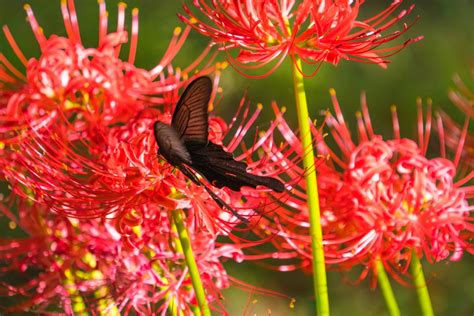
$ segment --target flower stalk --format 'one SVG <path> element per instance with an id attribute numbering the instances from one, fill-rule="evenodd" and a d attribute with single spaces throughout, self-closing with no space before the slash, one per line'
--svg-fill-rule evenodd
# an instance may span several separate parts
<path id="1" fill-rule="evenodd" d="M 301 60 L 297 55 L 293 55 L 294 61 L 291 65 L 292 69 L 294 89 L 295 95 L 300 136 L 303 148 L 303 164 L 305 171 L 305 176 L 307 199 L 308 206 L 313 259 L 312 261 L 313 275 L 313 283 L 315 294 L 317 310 L 317 315 L 324 316 L 329 315 L 329 303 L 324 253 L 323 244 L 323 238 L 320 214 L 320 210 L 315 162 L 308 110 L 307 100 L 304 85 L 304 79 L 300 69 L 302 69 Z"/>
<path id="2" fill-rule="evenodd" d="M 204 289 L 200 276 L 195 258 L 193 252 L 190 239 L 185 226 L 184 219 L 183 215 L 181 210 L 176 210 L 172 212 L 173 220 L 176 226 L 178 233 L 179 240 L 182 248 L 186 263 L 195 293 L 196 297 L 199 307 L 199 309 L 203 316 L 212 316 L 206 299 L 206 295 Z"/>
<path id="3" fill-rule="evenodd" d="M 74 273 L 71 269 L 66 269 L 64 272 L 65 278 L 64 283 L 69 294 L 73 311 L 75 315 L 86 316 L 90 315 L 86 311 L 86 305 L 77 288 Z"/>
<path id="4" fill-rule="evenodd" d="M 421 263 L 415 251 L 413 251 L 412 254 L 411 268 L 414 281 L 414 285 L 415 285 L 422 314 L 424 316 L 434 316 L 434 313 L 430 297 L 426 283 Z"/>
<path id="5" fill-rule="evenodd" d="M 380 259 L 377 259 L 375 263 L 377 272 L 378 283 L 383 296 L 390 316 L 400 316 L 400 311 L 395 297 L 388 277 L 384 267 Z"/>

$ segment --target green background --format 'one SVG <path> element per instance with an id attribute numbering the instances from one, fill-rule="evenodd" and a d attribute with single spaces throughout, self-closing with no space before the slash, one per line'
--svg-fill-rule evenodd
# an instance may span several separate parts
<path id="1" fill-rule="evenodd" d="M 344 113 L 351 126 L 355 126 L 353 113 L 358 109 L 360 92 L 366 91 L 371 115 L 376 131 L 386 136 L 391 136 L 391 119 L 389 105 L 397 104 L 403 136 L 414 137 L 416 116 L 415 101 L 417 97 L 432 98 L 435 106 L 453 114 L 461 122 L 464 116 L 453 107 L 447 96 L 448 88 L 455 86 L 450 79 L 456 72 L 472 88 L 474 66 L 474 0 L 417 0 L 403 2 L 402 7 L 407 8 L 412 2 L 417 6 L 407 19 L 407 23 L 420 16 L 418 22 L 402 39 L 424 35 L 424 39 L 391 58 L 392 62 L 386 70 L 374 65 L 343 61 L 336 67 L 326 63 L 314 78 L 305 80 L 311 117 L 320 118 L 320 110 L 331 109 L 328 88 L 335 88 Z M 254 295 L 250 298 L 259 300 L 251 305 L 256 315 L 267 315 L 271 310 L 271 315 L 309 315 L 313 310 L 311 277 L 300 272 L 284 273 L 275 273 L 264 270 L 252 263 L 236 264 L 228 262 L 226 266 L 230 274 L 246 282 L 263 288 L 275 290 L 297 299 L 295 308 L 290 310 L 288 299 Z M 435 311 L 440 315 L 474 315 L 474 280 L 472 256 L 466 255 L 460 263 L 440 263 L 434 266 L 426 266 L 426 274 Z M 141 1 L 128 1 L 127 25 L 130 26 L 130 9 L 136 7 L 140 9 L 140 19 L 138 51 L 135 65 L 149 70 L 160 60 L 175 26 L 183 26 L 176 16 L 176 12 L 182 12 L 181 1 L 164 0 L 158 1 L 145 0 Z M 288 63 L 284 63 L 275 73 L 265 79 L 253 80 L 240 76 L 231 68 L 224 70 L 221 83 L 224 89 L 223 106 L 216 109 L 216 114 L 228 118 L 232 115 L 228 108 L 235 108 L 246 89 L 253 104 L 260 102 L 268 106 L 273 99 L 290 109 L 294 106 L 292 81 Z M 370 289 L 367 280 L 356 286 L 343 282 L 340 274 L 332 271 L 329 275 L 329 287 L 332 315 L 385 315 L 385 306 L 380 293 Z M 24 1 L 0 0 L 0 25 L 7 24 L 25 54 L 29 57 L 38 56 L 39 50 L 26 18 L 23 8 Z M 47 36 L 51 34 L 65 35 L 58 1 L 35 0 L 28 1 Z M 86 46 L 96 47 L 98 33 L 98 8 L 95 0 L 77 0 L 76 4 L 83 41 Z M 175 62 L 174 66 L 187 65 L 207 43 L 207 39 L 196 33 L 192 32 Z M 420 315 L 414 289 L 394 284 L 395 290 L 403 315 Z M 242 315 L 250 293 L 231 289 L 224 291 L 225 303 L 232 315 Z M 362 17 L 368 17 L 391 2 L 368 0 L 362 7 Z M 110 19 L 109 30 L 115 27 L 118 1 L 106 1 Z M 18 65 L 2 33 L 0 37 L 0 50 L 14 65 Z M 294 111 L 288 111 L 287 118 L 292 126 L 297 126 Z M 271 110 L 267 108 L 260 124 L 271 119 Z"/>

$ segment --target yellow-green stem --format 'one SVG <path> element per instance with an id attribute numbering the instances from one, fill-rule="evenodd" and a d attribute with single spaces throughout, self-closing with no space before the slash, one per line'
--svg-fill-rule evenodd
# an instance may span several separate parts
<path id="1" fill-rule="evenodd" d="M 434 316 L 434 312 L 432 306 L 431 301 L 425 279 L 421 263 L 415 251 L 412 252 L 411 269 L 413 278 L 416 289 L 421 310 L 423 316 Z"/>
<path id="2" fill-rule="evenodd" d="M 77 289 L 75 276 L 74 275 L 74 271 L 70 269 L 66 269 L 64 272 L 65 276 L 65 280 L 63 281 L 70 298 L 73 311 L 75 315 L 86 316 L 90 315 L 86 311 L 86 306 L 83 299 L 80 294 L 79 290 Z"/>
<path id="3" fill-rule="evenodd" d="M 211 314 L 207 301 L 203 285 L 200 276 L 193 252 L 191 245 L 190 239 L 185 226 L 184 217 L 181 210 L 176 210 L 172 212 L 173 219 L 177 229 L 179 238 L 192 283 L 200 310 L 204 316 L 211 316 Z"/>
<path id="4" fill-rule="evenodd" d="M 375 265 L 376 263 L 377 274 L 379 287 L 381 291 L 383 296 L 390 316 L 400 316 L 400 311 L 392 289 L 390 282 L 383 265 L 380 259 L 377 259 Z"/>
<path id="5" fill-rule="evenodd" d="M 313 270 L 313 280 L 317 310 L 317 315 L 324 316 L 329 315 L 329 303 L 323 243 L 323 239 L 320 215 L 320 211 L 314 154 L 308 109 L 303 77 L 298 68 L 301 69 L 301 61 L 298 56 L 294 56 L 295 60 L 292 66 L 293 80 L 301 142 L 303 147 L 303 165 L 305 169 L 305 175 L 307 199 L 309 214 L 310 228 L 310 232 L 312 244 L 312 250 L 313 260 L 312 264 Z"/>

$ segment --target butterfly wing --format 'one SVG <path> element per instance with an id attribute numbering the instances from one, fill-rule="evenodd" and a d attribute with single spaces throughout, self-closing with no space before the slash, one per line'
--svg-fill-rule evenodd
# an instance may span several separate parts
<path id="1" fill-rule="evenodd" d="M 201 174 L 214 186 L 220 188 L 225 186 L 235 191 L 240 191 L 242 186 L 247 186 L 255 188 L 259 185 L 265 186 L 277 192 L 283 192 L 285 188 L 282 182 L 277 179 L 270 177 L 253 175 L 247 172 L 247 163 L 235 160 L 232 154 L 225 151 L 222 146 L 210 142 L 205 146 L 200 147 L 188 141 L 185 145 L 191 155 L 192 167 Z"/>
<path id="2" fill-rule="evenodd" d="M 181 96 L 174 111 L 171 124 L 175 129 L 183 142 L 190 141 L 197 143 L 206 144 L 208 140 L 208 105 L 212 91 L 212 80 L 208 77 L 204 76 L 196 79 L 190 83 Z"/>

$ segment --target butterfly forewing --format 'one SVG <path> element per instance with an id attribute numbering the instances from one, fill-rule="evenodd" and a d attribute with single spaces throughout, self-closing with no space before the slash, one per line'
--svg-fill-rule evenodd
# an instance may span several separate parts
<path id="1" fill-rule="evenodd" d="M 206 144 L 208 140 L 208 105 L 212 91 L 212 80 L 208 77 L 199 77 L 193 81 L 188 86 L 183 93 L 175 109 L 172 120 L 172 125 L 175 129 L 183 142 L 191 141 L 199 143 Z"/>

